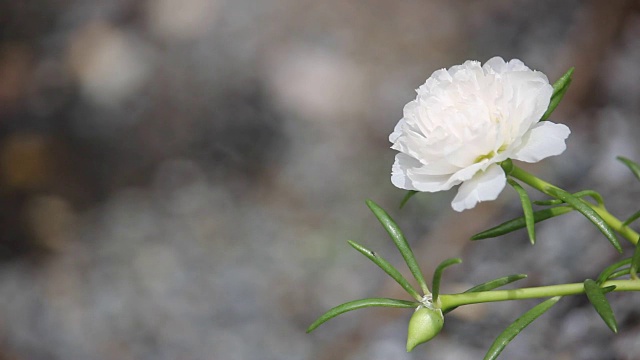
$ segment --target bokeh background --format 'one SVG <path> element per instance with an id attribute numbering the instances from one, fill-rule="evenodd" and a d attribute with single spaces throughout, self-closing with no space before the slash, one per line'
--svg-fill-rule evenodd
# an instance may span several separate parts
<path id="1" fill-rule="evenodd" d="M 552 119 L 572 127 L 567 152 L 528 169 L 572 191 L 593 187 L 603 193 L 613 213 L 624 217 L 637 210 L 640 185 L 614 157 L 620 154 L 640 161 L 640 4 L 636 1 L 595 1 L 297 0 L 1 0 L 0 5 L 0 360 L 122 359 L 277 359 L 479 359 L 501 330 L 536 301 L 470 306 L 449 314 L 442 335 L 408 355 L 404 349 L 406 325 L 411 311 L 366 309 L 341 316 L 308 335 L 303 331 L 319 314 L 340 303 L 363 297 L 406 297 L 400 288 L 346 243 L 347 238 L 361 242 L 404 269 L 401 258 L 363 202 L 370 197 L 389 210 L 406 233 L 428 277 L 444 258 L 461 255 L 465 261 L 445 274 L 444 291 L 457 291 L 493 278 L 515 273 L 528 273 L 527 286 L 579 281 L 591 277 L 620 256 L 585 219 L 573 214 L 538 225 L 538 243 L 532 248 L 522 232 L 473 244 L 468 236 L 520 213 L 517 197 L 507 189 L 499 199 L 458 215 L 448 205 L 455 192 L 416 195 L 402 211 L 397 208 L 404 193 L 389 183 L 392 156 L 387 138 L 417 88 L 434 70 L 472 59 L 519 58 L 554 81 L 571 66 L 576 66 L 572 87 Z M 503 359 L 640 359 L 640 298 L 637 294 L 609 295 L 622 331 L 614 337 L 583 297 L 567 298 L 526 330 L 505 351 Z"/>

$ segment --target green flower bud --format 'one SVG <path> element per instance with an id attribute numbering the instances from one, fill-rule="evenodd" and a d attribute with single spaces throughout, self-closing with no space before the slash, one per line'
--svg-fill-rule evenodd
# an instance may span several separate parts
<path id="1" fill-rule="evenodd" d="M 437 335 L 442 329 L 444 322 L 444 318 L 442 310 L 420 305 L 416 310 L 409 321 L 407 342 L 406 347 L 408 352 L 412 351 L 417 345 L 428 341 Z"/>

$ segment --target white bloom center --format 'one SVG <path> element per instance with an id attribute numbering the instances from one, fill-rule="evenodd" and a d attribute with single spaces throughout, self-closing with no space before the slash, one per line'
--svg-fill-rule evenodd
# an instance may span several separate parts
<path id="1" fill-rule="evenodd" d="M 392 169 L 392 183 L 402 189 L 432 192 L 447 190 L 462 183 L 452 205 L 457 212 L 474 207 L 478 202 L 495 199 L 505 186 L 506 178 L 498 163 L 509 158 L 529 162 L 536 162 L 544 158 L 562 153 L 566 149 L 565 140 L 571 132 L 566 126 L 547 121 L 538 122 L 548 107 L 553 90 L 545 74 L 530 69 L 517 59 L 506 62 L 501 57 L 493 57 L 482 66 L 478 61 L 468 61 L 461 65 L 436 71 L 417 91 L 417 97 L 405 106 L 404 115 L 395 128 L 389 139 L 393 143 L 392 148 L 399 151 Z"/>

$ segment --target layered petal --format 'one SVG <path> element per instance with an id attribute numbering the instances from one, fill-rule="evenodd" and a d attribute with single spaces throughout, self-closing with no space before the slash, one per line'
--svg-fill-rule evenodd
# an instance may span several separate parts
<path id="1" fill-rule="evenodd" d="M 409 156 L 402 153 L 398 153 L 395 158 L 395 161 L 392 167 L 392 171 L 391 180 L 394 186 L 402 189 L 409 190 L 419 190 L 414 187 L 412 182 L 407 173 L 408 170 L 413 167 L 419 166 L 420 162 L 414 159 Z"/>
<path id="2" fill-rule="evenodd" d="M 512 159 L 533 163 L 537 162 L 548 157 L 558 155 L 565 151 L 566 147 L 565 140 L 569 137 L 570 131 L 568 127 L 562 124 L 558 124 L 547 121 L 536 123 L 527 134 L 523 138 L 521 143 L 517 149 L 515 149 L 511 156 Z"/>
<path id="3" fill-rule="evenodd" d="M 450 182 L 451 174 L 446 174 L 442 175 L 432 174 L 427 171 L 423 172 L 425 168 L 419 161 L 403 153 L 396 154 L 395 162 L 392 167 L 392 172 L 391 181 L 395 186 L 403 189 L 428 192 L 436 192 L 450 189 L 451 187 L 460 183 L 460 181 L 456 182 Z"/>
<path id="4" fill-rule="evenodd" d="M 479 202 L 486 201 L 495 200 L 506 185 L 506 177 L 504 172 L 499 165 L 493 164 L 484 171 L 478 173 L 471 179 L 465 182 L 459 187 L 458 192 L 452 202 L 453 209 L 459 212 L 475 207 Z"/>
<path id="5" fill-rule="evenodd" d="M 545 74 L 530 69 L 518 59 L 507 61 L 495 56 L 483 65 L 476 61 L 468 61 L 460 65 L 435 71 L 425 83 L 417 89 L 416 99 L 408 103 L 403 110 L 403 117 L 396 126 L 389 138 L 393 148 L 399 152 L 392 168 L 392 183 L 403 189 L 429 192 L 444 191 L 461 184 L 459 191 L 452 204 L 453 208 L 459 211 L 474 207 L 478 202 L 495 199 L 504 187 L 506 177 L 498 164 L 509 158 L 530 162 L 535 162 L 549 156 L 557 155 L 565 150 L 565 140 L 570 133 L 567 127 L 549 122 L 538 123 L 548 107 L 553 91 Z"/>

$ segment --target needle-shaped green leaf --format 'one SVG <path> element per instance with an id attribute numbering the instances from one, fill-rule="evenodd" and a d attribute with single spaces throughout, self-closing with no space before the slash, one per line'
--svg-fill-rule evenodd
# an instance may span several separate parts
<path id="1" fill-rule="evenodd" d="M 542 116 L 541 121 L 548 119 L 551 114 L 559 104 L 569 87 L 572 81 L 571 77 L 575 69 L 572 67 L 553 84 L 553 91 L 548 108 L 544 115 Z"/>
<path id="2" fill-rule="evenodd" d="M 601 272 L 596 281 L 597 285 L 602 285 L 605 281 L 609 280 L 616 271 L 624 266 L 631 264 L 632 258 L 626 258 L 611 265 L 606 268 Z"/>
<path id="3" fill-rule="evenodd" d="M 609 276 L 609 280 L 615 279 L 630 274 L 630 267 L 627 267 L 616 271 Z M 616 287 L 614 286 L 609 286 L 614 288 Z M 602 289 L 606 289 L 608 288 L 604 288 Z M 612 288 L 611 292 L 613 290 Z"/>
<path id="4" fill-rule="evenodd" d="M 442 273 L 444 269 L 452 265 L 461 263 L 463 261 L 459 258 L 451 258 L 445 260 L 438 265 L 434 272 L 432 286 L 432 292 L 433 296 L 432 299 L 434 303 L 437 301 L 439 295 L 439 291 Z"/>
<path id="5" fill-rule="evenodd" d="M 465 293 L 476 292 L 489 291 L 506 285 L 513 282 L 526 278 L 528 276 L 525 274 L 515 274 L 495 279 L 475 286 L 463 292 Z"/>
<path id="6" fill-rule="evenodd" d="M 418 265 L 414 255 L 406 239 L 396 223 L 394 221 L 388 214 L 388 213 L 371 200 L 366 200 L 367 205 L 385 229 L 399 250 L 411 272 L 425 294 L 429 293 L 424 277 Z"/>
<path id="7" fill-rule="evenodd" d="M 561 200 L 570 205 L 585 216 L 589 220 L 598 228 L 618 251 L 618 252 L 622 253 L 622 248 L 614 232 L 611 228 L 602 218 L 598 213 L 582 200 L 561 189 L 552 187 L 546 190 L 549 194 Z"/>
<path id="8" fill-rule="evenodd" d="M 339 305 L 329 310 L 310 325 L 306 331 L 308 333 L 312 331 L 325 322 L 333 318 L 346 312 L 369 307 L 382 307 L 405 308 L 416 308 L 420 303 L 396 299 L 382 298 L 368 298 L 366 299 L 356 300 Z"/>
<path id="9" fill-rule="evenodd" d="M 604 204 L 604 201 L 601 195 L 595 191 L 591 190 L 585 190 L 578 192 L 574 193 L 573 196 L 580 198 L 587 196 L 592 197 L 596 202 L 600 206 Z M 563 200 L 555 199 L 550 199 L 552 200 L 533 201 L 534 204 L 544 206 L 557 205 L 564 204 Z"/>
<path id="10" fill-rule="evenodd" d="M 422 298 L 419 294 L 413 287 L 402 275 L 394 266 L 374 252 L 357 243 L 353 241 L 349 240 L 348 243 L 354 248 L 364 255 L 377 265 L 383 270 L 391 277 L 416 300 L 420 301 Z"/>
<path id="11" fill-rule="evenodd" d="M 599 206 L 601 206 L 604 204 L 604 200 L 602 196 L 597 192 L 593 190 L 584 190 L 574 194 L 575 198 L 576 197 L 582 198 L 588 196 L 594 199 Z"/>
<path id="12" fill-rule="evenodd" d="M 480 240 L 500 236 L 526 227 L 526 221 L 524 216 L 517 218 L 508 221 L 489 229 L 472 236 L 470 240 Z M 550 218 L 565 214 L 572 211 L 573 207 L 562 206 L 536 211 L 533 212 L 533 218 L 535 223 L 541 222 Z"/>
<path id="13" fill-rule="evenodd" d="M 515 274 L 495 279 L 475 286 L 463 292 L 466 293 L 486 291 L 489 291 L 516 281 L 523 279 L 528 276 L 524 274 Z M 443 309 L 443 313 L 447 313 L 456 309 L 458 306 L 446 309 Z"/>
<path id="14" fill-rule="evenodd" d="M 532 205 L 529 197 L 525 189 L 519 184 L 514 180 L 509 178 L 507 181 L 517 192 L 521 202 L 524 214 L 525 223 L 529 239 L 532 245 L 535 244 L 535 230 L 534 226 L 535 222 Z"/>
<path id="15" fill-rule="evenodd" d="M 589 300 L 594 307 L 597 312 L 609 328 L 615 333 L 617 333 L 617 324 L 613 312 L 609 303 L 604 294 L 605 293 L 601 287 L 594 280 L 588 279 L 584 281 L 584 286 L 585 292 Z"/>
<path id="16" fill-rule="evenodd" d="M 516 320 L 501 333 L 491 346 L 484 358 L 484 360 L 495 360 L 510 341 L 514 338 L 527 326 L 548 310 L 560 300 L 562 296 L 557 296 L 552 298 L 548 299 L 532 308 Z"/>
<path id="17" fill-rule="evenodd" d="M 633 161 L 627 158 L 618 155 L 617 159 L 626 165 L 632 172 L 639 181 L 640 179 L 640 165 Z"/>
<path id="18" fill-rule="evenodd" d="M 631 278 L 637 280 L 638 278 L 637 274 L 638 270 L 640 267 L 640 242 L 639 240 L 635 247 L 634 254 L 633 253 L 630 269 L 630 274 Z"/>
<path id="19" fill-rule="evenodd" d="M 624 227 L 629 225 L 639 218 L 640 218 L 640 210 L 639 210 L 623 222 Z"/>
<path id="20" fill-rule="evenodd" d="M 419 192 L 414 190 L 409 190 L 404 197 L 401 202 L 399 208 L 403 208 L 409 200 L 411 198 L 416 194 Z"/>

